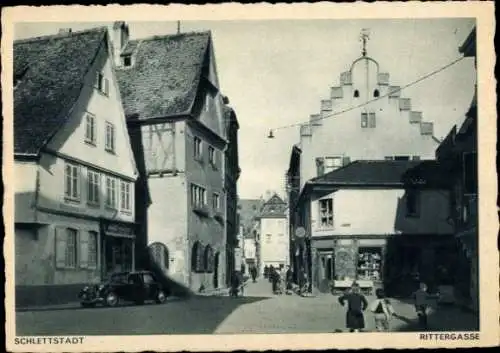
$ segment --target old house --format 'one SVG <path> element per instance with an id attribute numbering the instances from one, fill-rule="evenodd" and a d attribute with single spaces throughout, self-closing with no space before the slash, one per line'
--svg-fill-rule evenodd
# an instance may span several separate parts
<path id="1" fill-rule="evenodd" d="M 227 259 L 227 226 L 234 216 L 234 211 L 228 211 L 227 201 L 233 202 L 235 190 L 232 184 L 230 199 L 224 185 L 233 183 L 226 178 L 227 161 L 234 163 L 234 147 L 231 157 L 225 158 L 229 137 L 234 138 L 234 118 L 226 113 L 225 99 L 220 90 L 215 61 L 213 44 L 210 32 L 182 33 L 131 40 L 127 24 L 118 22 L 112 28 L 118 79 L 133 148 L 140 174 L 137 191 L 138 197 L 136 205 L 137 220 L 141 225 L 142 245 L 147 246 L 156 262 L 170 278 L 196 291 L 217 288 L 226 283 Z M 237 170 L 237 166 L 232 165 L 233 171 Z"/>
<path id="2" fill-rule="evenodd" d="M 432 122 L 425 121 L 423 114 L 396 84 L 390 82 L 390 76 L 375 59 L 368 56 L 366 49 L 366 37 L 362 34 L 363 44 L 362 55 L 352 62 L 348 70 L 340 74 L 339 83 L 331 87 L 328 98 L 321 100 L 319 113 L 311 115 L 308 123 L 301 126 L 299 144 L 292 152 L 289 171 L 291 232 L 297 245 L 294 256 L 297 262 L 309 268 L 309 278 L 316 278 L 316 285 L 330 281 L 337 277 L 371 277 L 384 280 L 383 260 L 388 238 L 398 233 L 411 234 L 416 243 L 413 253 L 415 265 L 408 272 L 417 272 L 418 263 L 422 261 L 419 245 L 425 243 L 425 237 L 435 238 L 439 234 L 448 239 L 452 233 L 451 225 L 446 222 L 449 194 L 429 193 L 425 194 L 405 192 L 406 185 L 399 179 L 408 169 L 422 161 L 434 160 L 439 141 L 434 135 Z M 424 227 L 424 205 L 435 201 L 440 219 L 434 218 Z M 342 260 L 344 265 L 335 264 L 341 256 L 335 257 L 336 250 L 349 247 L 349 259 Z M 376 268 L 376 272 L 361 272 L 359 258 L 372 261 L 364 267 Z M 300 240 L 294 236 L 298 228 L 308 231 Z M 405 220 L 415 224 L 406 229 L 397 222 Z M 344 273 L 337 273 L 341 267 L 345 267 Z M 406 206 L 411 207 L 408 212 L 404 210 Z M 409 215 L 402 217 L 400 211 Z M 376 180 L 371 180 L 371 172 Z M 297 201 L 299 192 L 301 200 Z"/>
<path id="3" fill-rule="evenodd" d="M 259 222 L 260 246 L 260 269 L 262 273 L 265 266 L 271 266 L 278 268 L 282 266 L 286 266 L 290 264 L 289 251 L 290 247 L 289 240 L 287 216 L 288 208 L 286 202 L 281 199 L 276 193 L 264 202 L 257 218 Z"/>
<path id="4" fill-rule="evenodd" d="M 124 113 L 112 60 L 112 53 L 106 27 L 79 32 L 63 29 L 60 34 L 15 41 L 13 46 L 14 60 L 14 160 L 15 186 L 15 261 L 16 305 L 45 304 L 75 300 L 75 295 L 84 283 L 99 281 L 114 271 L 135 269 L 134 251 L 136 234 L 134 204 L 135 200 L 134 189 L 137 173 L 126 125 Z"/>
<path id="5" fill-rule="evenodd" d="M 258 269 L 260 264 L 260 254 L 259 237 L 260 225 L 258 217 L 264 202 L 262 199 L 240 199 L 238 203 L 238 209 L 240 232 L 241 241 L 243 242 L 243 255 L 246 268 L 249 268 L 255 265 Z"/>

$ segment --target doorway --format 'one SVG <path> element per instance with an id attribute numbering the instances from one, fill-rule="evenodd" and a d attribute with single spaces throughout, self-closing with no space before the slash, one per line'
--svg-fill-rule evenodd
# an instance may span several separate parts
<path id="1" fill-rule="evenodd" d="M 214 288 L 218 288 L 219 286 L 219 270 L 218 272 L 219 266 L 219 253 L 218 251 L 215 255 L 214 259 L 214 263 L 213 280 L 213 286 Z"/>

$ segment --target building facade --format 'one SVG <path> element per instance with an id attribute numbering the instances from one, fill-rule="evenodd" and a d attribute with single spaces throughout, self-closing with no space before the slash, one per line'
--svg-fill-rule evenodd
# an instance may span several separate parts
<path id="1" fill-rule="evenodd" d="M 260 214 L 264 201 L 263 199 L 240 199 L 238 202 L 238 212 L 240 232 L 240 238 L 243 243 L 242 247 L 243 251 L 244 267 L 248 269 L 254 266 L 258 268 L 260 267 L 260 256 L 259 239 L 260 223 L 258 217 Z"/>
<path id="2" fill-rule="evenodd" d="M 142 244 L 150 250 L 144 258 L 145 266 L 150 258 L 167 277 L 195 291 L 219 288 L 226 284 L 227 258 L 227 228 L 231 211 L 227 202 L 234 202 L 235 185 L 231 185 L 231 198 L 227 197 L 226 151 L 228 147 L 228 133 L 233 129 L 227 127 L 225 98 L 220 91 L 211 36 L 210 32 L 184 33 L 133 40 L 129 39 L 128 28 L 125 23 L 115 23 L 112 29 L 117 62 L 117 70 L 130 136 L 140 175 L 137 192 L 142 199 L 136 203 L 137 220 L 141 225 Z"/>
<path id="3" fill-rule="evenodd" d="M 275 268 L 290 265 L 289 251 L 290 247 L 287 219 L 287 205 L 277 194 L 273 194 L 263 205 L 259 216 L 258 216 L 260 231 L 260 269 L 262 274 L 265 267 L 273 266 Z"/>
<path id="4" fill-rule="evenodd" d="M 332 280 L 367 280 L 382 284 L 390 295 L 408 295 L 415 287 L 417 278 L 432 287 L 450 283 L 452 276 L 443 277 L 443 270 L 451 274 L 455 269 L 456 249 L 453 237 L 453 227 L 450 221 L 450 193 L 440 167 L 435 161 L 356 161 L 343 168 L 308 181 L 300 197 L 299 204 L 307 233 L 311 234 L 312 252 L 312 283 L 322 291 L 328 291 Z"/>
<path id="5" fill-rule="evenodd" d="M 16 176 L 15 193 L 16 305 L 30 305 L 74 301 L 76 292 L 86 283 L 97 282 L 116 271 L 133 270 L 136 266 L 134 257 L 136 238 L 134 185 L 137 178 L 137 171 L 129 141 L 123 108 L 113 67 L 111 45 L 105 27 L 81 32 L 62 31 L 56 35 L 22 40 L 14 42 L 14 167 Z"/>
<path id="6" fill-rule="evenodd" d="M 457 244 L 459 248 L 457 264 L 457 270 L 460 274 L 454 282 L 454 300 L 476 312 L 479 310 L 479 278 L 478 237 L 478 185 L 477 132 L 477 86 L 464 122 L 458 129 L 454 126 L 436 151 L 436 158 L 450 176 L 449 180 L 450 190 L 452 194 L 451 203 L 452 216 Z M 474 28 L 458 50 L 466 57 L 476 58 L 476 32 Z"/>

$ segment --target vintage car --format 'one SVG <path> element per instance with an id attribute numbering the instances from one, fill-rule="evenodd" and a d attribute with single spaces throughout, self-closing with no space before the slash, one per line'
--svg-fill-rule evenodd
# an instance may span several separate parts
<path id="1" fill-rule="evenodd" d="M 79 293 L 80 302 L 83 307 L 92 307 L 97 304 L 101 304 L 112 307 L 118 305 L 120 301 L 129 301 L 138 304 L 143 304 L 146 300 L 151 300 L 161 304 L 165 302 L 169 292 L 159 284 L 153 273 L 146 271 L 135 271 L 133 272 L 121 272 L 112 274 L 108 280 L 96 285 L 87 285 Z"/>

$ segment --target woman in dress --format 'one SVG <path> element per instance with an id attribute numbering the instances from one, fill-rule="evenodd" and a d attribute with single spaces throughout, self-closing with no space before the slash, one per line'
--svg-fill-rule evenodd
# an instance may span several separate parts
<path id="1" fill-rule="evenodd" d="M 363 313 L 366 309 L 368 305 L 367 300 L 363 294 L 361 294 L 360 287 L 355 281 L 352 285 L 351 290 L 343 295 L 338 299 L 340 303 L 343 307 L 346 301 L 348 305 L 348 309 L 346 315 L 346 327 L 352 332 L 358 332 L 365 328 L 364 314 Z"/>

